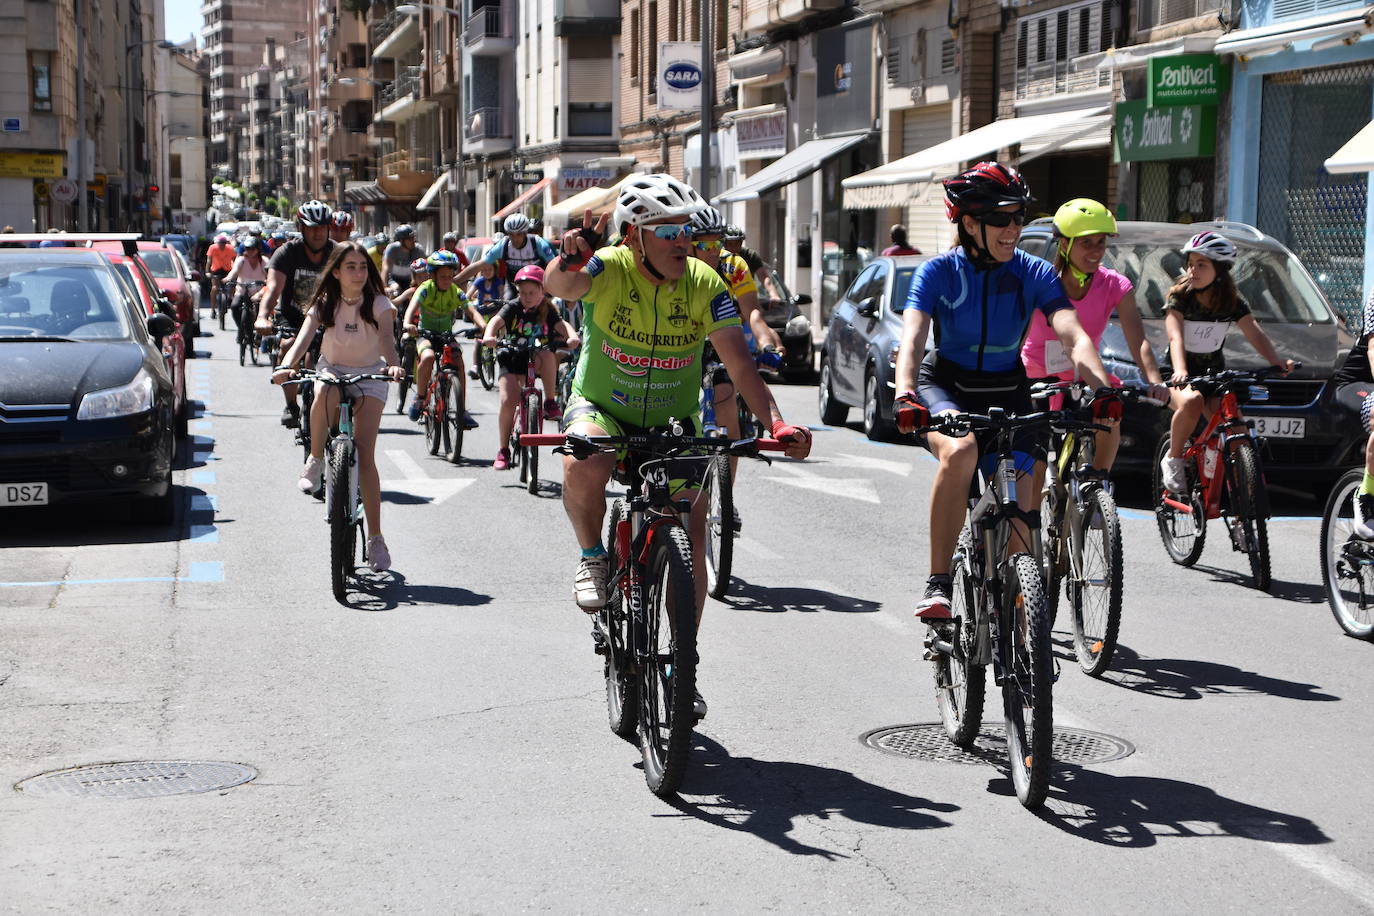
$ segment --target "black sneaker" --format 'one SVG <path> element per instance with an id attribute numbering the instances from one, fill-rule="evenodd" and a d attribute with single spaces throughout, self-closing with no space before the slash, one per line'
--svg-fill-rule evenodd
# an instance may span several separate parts
<path id="1" fill-rule="evenodd" d="M 701 721 L 706 716 L 708 708 L 706 703 L 699 690 L 694 690 L 694 694 L 693 711 L 696 721 Z"/>
<path id="2" fill-rule="evenodd" d="M 951 610 L 951 577 L 947 575 L 933 575 L 928 578 L 927 587 L 923 598 L 915 607 L 915 616 L 928 622 L 945 621 L 952 619 Z"/>
<path id="3" fill-rule="evenodd" d="M 737 509 L 732 506 L 732 518 L 731 522 L 733 531 L 736 534 L 740 534 L 742 527 L 742 521 Z"/>
<path id="4" fill-rule="evenodd" d="M 283 426 L 289 429 L 295 429 L 300 427 L 300 409 L 298 404 L 292 403 L 286 405 L 282 412 L 280 421 Z"/>
<path id="5" fill-rule="evenodd" d="M 1363 540 L 1374 540 L 1374 494 L 1357 494 L 1355 502 L 1355 521 L 1354 536 Z"/>

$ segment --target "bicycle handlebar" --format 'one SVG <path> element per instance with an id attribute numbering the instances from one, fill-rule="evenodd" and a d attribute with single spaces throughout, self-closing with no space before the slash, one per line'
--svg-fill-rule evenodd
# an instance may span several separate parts
<path id="1" fill-rule="evenodd" d="M 1188 377 L 1178 382 L 1171 381 L 1164 384 L 1168 387 L 1177 388 L 1201 386 L 1220 390 L 1244 384 L 1258 383 L 1277 375 L 1285 374 L 1291 370 L 1278 366 L 1269 366 L 1256 369 L 1229 369 Z M 1303 364 L 1295 361 L 1292 369 L 1301 369 Z"/>
<path id="2" fill-rule="evenodd" d="M 390 382 L 413 381 L 413 376 L 408 375 L 403 379 L 395 379 L 388 375 L 377 373 L 363 373 L 345 376 L 339 376 L 324 374 L 312 369 L 297 369 L 292 371 L 290 381 L 316 381 L 327 385 L 346 386 L 365 380 L 377 380 Z M 285 367 L 279 367 L 275 372 Z"/>
<path id="3" fill-rule="evenodd" d="M 1139 402 L 1158 407 L 1164 407 L 1166 403 L 1150 397 L 1146 389 L 1130 386 L 1109 386 L 1092 389 L 1081 381 L 1060 381 L 1051 382 L 1038 382 L 1031 386 L 1030 395 L 1033 399 L 1041 399 L 1055 393 L 1068 393 L 1077 398 L 1082 398 L 1085 405 L 1091 404 L 1096 398 L 1106 395 L 1114 395 L 1124 402 Z"/>
<path id="4" fill-rule="evenodd" d="M 525 447 L 554 446 L 580 460 L 602 453 L 613 451 L 618 446 L 667 449 L 677 452 L 689 449 L 701 449 L 725 452 L 735 456 L 747 457 L 762 451 L 784 452 L 789 445 L 775 439 L 749 439 L 731 440 L 718 437 L 692 437 L 650 433 L 631 436 L 585 436 L 577 434 L 519 434 L 518 445 Z"/>

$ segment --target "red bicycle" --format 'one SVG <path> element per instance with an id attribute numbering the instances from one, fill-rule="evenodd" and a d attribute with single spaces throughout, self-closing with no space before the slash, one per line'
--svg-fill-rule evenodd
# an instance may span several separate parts
<path id="1" fill-rule="evenodd" d="M 527 355 L 525 378 L 516 407 L 516 412 L 508 443 L 511 466 L 520 468 L 520 482 L 527 485 L 529 494 L 538 493 L 538 448 L 521 443 L 521 436 L 536 435 L 542 433 L 544 419 L 543 408 L 545 396 L 540 384 L 537 368 L 537 353 L 542 350 L 549 350 L 561 357 L 567 352 L 559 350 L 547 339 L 531 336 L 517 336 L 506 340 L 496 354 L 498 361 L 503 363 L 522 353 Z"/>
<path id="2" fill-rule="evenodd" d="M 1284 371 L 1274 366 L 1256 370 L 1227 370 L 1188 378 L 1169 387 L 1192 387 L 1208 398 L 1221 397 L 1220 405 L 1203 428 L 1189 439 L 1184 451 L 1188 486 L 1185 493 L 1173 494 L 1163 487 L 1161 461 L 1168 453 L 1170 441 L 1168 433 L 1161 439 L 1153 465 L 1153 490 L 1156 495 L 1155 515 L 1165 549 L 1176 564 L 1191 567 L 1202 553 L 1208 519 L 1223 519 L 1234 551 L 1246 553 L 1256 587 L 1266 592 L 1271 584 L 1270 556 L 1267 535 L 1268 499 L 1259 452 L 1260 442 L 1240 411 L 1241 400 L 1265 401 L 1269 392 L 1259 383 Z"/>
<path id="3" fill-rule="evenodd" d="M 465 388 L 462 378 L 458 339 L 474 337 L 475 329 L 457 333 L 422 330 L 418 333 L 440 351 L 425 394 L 421 417 L 429 455 L 437 455 L 442 451 L 449 462 L 456 464 L 461 460 L 463 439 L 465 430 Z"/>

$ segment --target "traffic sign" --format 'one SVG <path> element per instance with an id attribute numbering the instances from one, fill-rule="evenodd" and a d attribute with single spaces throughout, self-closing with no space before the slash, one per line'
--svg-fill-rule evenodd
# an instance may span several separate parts
<path id="1" fill-rule="evenodd" d="M 60 203 L 70 203 L 76 200 L 78 192 L 77 183 L 67 178 L 59 178 L 50 183 L 50 192 L 53 200 Z"/>
<path id="2" fill-rule="evenodd" d="M 35 199 L 40 202 L 47 202 L 50 198 L 50 189 L 47 181 L 36 180 L 33 186 Z"/>

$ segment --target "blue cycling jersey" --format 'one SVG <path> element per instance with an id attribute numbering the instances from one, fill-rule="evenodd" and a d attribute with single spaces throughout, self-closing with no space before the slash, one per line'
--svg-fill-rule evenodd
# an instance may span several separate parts
<path id="1" fill-rule="evenodd" d="M 968 370 L 986 372 L 1009 372 L 1021 367 L 1020 351 L 1034 311 L 1038 309 L 1048 318 L 1056 310 L 1073 307 L 1064 292 L 1059 276 L 1047 261 L 1017 249 L 1011 260 L 990 270 L 978 270 L 961 246 L 935 257 L 921 265 L 911 283 L 908 298 L 896 311 L 914 308 L 931 315 L 935 329 L 935 346 L 940 356 Z"/>

